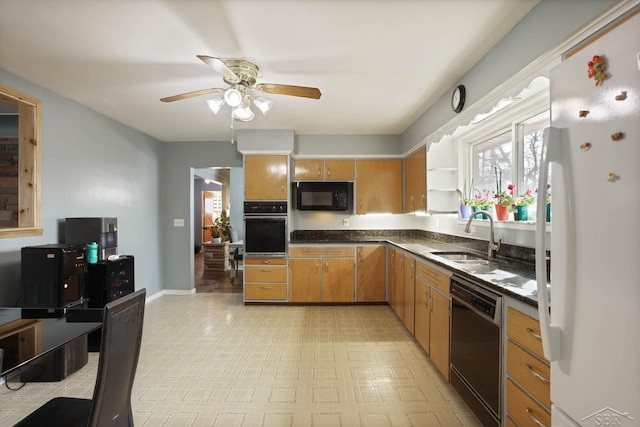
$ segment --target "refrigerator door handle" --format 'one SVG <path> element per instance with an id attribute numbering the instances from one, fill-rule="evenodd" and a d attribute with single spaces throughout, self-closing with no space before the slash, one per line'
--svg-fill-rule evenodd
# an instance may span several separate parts
<path id="1" fill-rule="evenodd" d="M 551 325 L 549 306 L 549 291 L 547 287 L 546 236 L 546 203 L 537 203 L 535 244 L 538 307 L 544 355 L 550 361 L 560 360 L 561 356 L 561 329 Z M 551 127 L 544 130 L 538 192 L 538 200 L 546 200 L 547 194 L 548 174 L 550 163 L 555 162 L 563 169 L 561 151 L 562 138 L 561 129 Z M 562 310 L 559 306 L 555 308 Z M 562 232 L 561 229 L 555 232 Z"/>

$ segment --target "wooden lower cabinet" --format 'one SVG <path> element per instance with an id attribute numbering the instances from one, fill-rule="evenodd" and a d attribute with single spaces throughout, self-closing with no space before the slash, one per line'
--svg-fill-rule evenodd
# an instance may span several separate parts
<path id="1" fill-rule="evenodd" d="M 430 350 L 430 286 L 419 280 L 415 280 L 415 321 L 414 336 L 418 342 L 428 354 Z"/>
<path id="2" fill-rule="evenodd" d="M 430 338 L 430 349 L 429 354 L 432 360 L 445 379 L 449 381 L 450 347 L 450 298 L 442 294 L 436 290 L 432 290 L 431 295 L 431 314 L 430 325 L 431 329 Z"/>
<path id="3" fill-rule="evenodd" d="M 538 320 L 511 307 L 507 307 L 507 341 L 506 345 L 507 359 L 506 365 L 507 377 L 506 395 L 508 415 L 521 427 L 531 427 L 551 426 L 550 369 L 549 362 L 544 358 L 540 334 L 540 328 Z"/>
<path id="4" fill-rule="evenodd" d="M 403 300 L 402 304 L 403 308 L 403 322 L 406 328 L 414 335 L 415 321 L 414 311 L 415 309 L 414 305 L 415 297 L 415 267 L 416 263 L 414 258 L 404 254 L 403 289 Z"/>
<path id="5" fill-rule="evenodd" d="M 354 302 L 354 289 L 355 283 L 354 279 L 355 269 L 354 259 L 326 258 L 323 261 L 322 284 L 322 302 Z"/>
<path id="6" fill-rule="evenodd" d="M 289 298 L 289 302 L 308 302 L 310 303 L 321 302 L 322 298 L 321 293 L 322 285 L 321 281 L 322 277 L 322 259 L 289 259 L 290 280 L 291 286 Z"/>
<path id="7" fill-rule="evenodd" d="M 404 322 L 404 255 L 400 251 L 396 251 L 394 262 L 394 275 L 395 297 L 395 301 L 392 307 L 394 311 L 400 320 Z"/>
<path id="8" fill-rule="evenodd" d="M 244 280 L 245 284 L 244 289 L 245 301 L 274 301 L 283 302 L 287 300 L 287 259 L 261 258 L 247 258 L 244 262 Z"/>
<path id="9" fill-rule="evenodd" d="M 289 247 L 289 282 L 290 286 L 289 301 L 297 303 L 340 303 L 355 302 L 355 247 L 303 246 L 301 247 Z"/>
<path id="10" fill-rule="evenodd" d="M 397 313 L 396 307 L 398 302 L 396 276 L 395 272 L 396 270 L 396 264 L 397 250 L 388 247 L 387 252 L 387 270 L 388 292 L 388 297 L 387 301 L 392 310 Z"/>
<path id="11" fill-rule="evenodd" d="M 534 400 L 510 379 L 507 379 L 507 409 L 508 415 L 516 421 L 520 427 L 539 427 L 544 426 L 551 427 L 551 416 L 549 412 Z"/>
<path id="12" fill-rule="evenodd" d="M 359 246 L 356 251 L 357 263 L 357 277 L 356 302 L 382 302 L 386 301 L 386 248 L 382 245 L 374 246 Z"/>
<path id="13" fill-rule="evenodd" d="M 429 355 L 432 361 L 446 380 L 449 380 L 450 346 L 450 322 L 451 302 L 449 292 L 450 277 L 419 260 L 416 264 L 414 309 L 415 313 L 415 331 L 414 335 L 422 347 Z"/>

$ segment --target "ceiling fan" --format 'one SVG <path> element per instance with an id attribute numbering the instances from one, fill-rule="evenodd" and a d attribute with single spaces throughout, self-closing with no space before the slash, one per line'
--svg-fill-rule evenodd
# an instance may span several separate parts
<path id="1" fill-rule="evenodd" d="M 319 89 L 310 87 L 263 83 L 256 84 L 259 68 L 257 64 L 247 59 L 230 59 L 224 60 L 214 57 L 202 55 L 197 55 L 197 57 L 221 75 L 230 88 L 213 88 L 200 90 L 162 98 L 161 102 L 170 102 L 215 93 L 224 93 L 220 97 L 208 100 L 209 107 L 216 113 L 226 104 L 233 108 L 232 113 L 232 118 L 244 121 L 250 121 L 255 116 L 249 107 L 252 103 L 265 114 L 269 111 L 273 102 L 258 96 L 254 96 L 251 92 L 258 92 L 318 99 L 322 96 Z"/>

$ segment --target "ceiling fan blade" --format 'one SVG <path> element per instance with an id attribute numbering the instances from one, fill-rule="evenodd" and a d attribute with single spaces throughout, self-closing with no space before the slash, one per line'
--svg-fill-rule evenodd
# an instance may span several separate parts
<path id="1" fill-rule="evenodd" d="M 228 67 L 224 61 L 218 58 L 204 55 L 197 55 L 197 57 L 208 65 L 225 78 L 230 81 L 235 82 L 240 82 L 241 78 L 232 70 Z"/>
<path id="2" fill-rule="evenodd" d="M 206 89 L 185 93 L 160 99 L 163 102 L 172 102 L 193 97 L 214 93 L 219 93 L 224 91 L 224 89 L 218 88 L 213 88 L 209 89 Z"/>
<path id="3" fill-rule="evenodd" d="M 318 99 L 321 97 L 321 91 L 317 88 L 287 85 L 262 83 L 256 85 L 255 88 L 256 90 L 272 94 L 278 94 Z"/>

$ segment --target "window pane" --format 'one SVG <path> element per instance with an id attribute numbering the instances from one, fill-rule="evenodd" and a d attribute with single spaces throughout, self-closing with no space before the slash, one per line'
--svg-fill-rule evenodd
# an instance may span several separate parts
<path id="1" fill-rule="evenodd" d="M 475 190 L 479 190 L 484 195 L 484 191 L 496 192 L 501 176 L 501 189 L 506 190 L 507 185 L 512 182 L 512 154 L 513 146 L 511 136 L 511 132 L 506 132 L 486 141 L 476 144 L 472 148 L 472 168 L 473 186 Z"/>
<path id="2" fill-rule="evenodd" d="M 540 166 L 541 154 L 543 139 L 543 129 L 549 126 L 549 111 L 546 111 L 521 123 L 523 139 L 523 152 L 524 158 L 523 169 L 524 191 L 530 189 L 534 191 L 538 188 L 538 179 Z"/>

